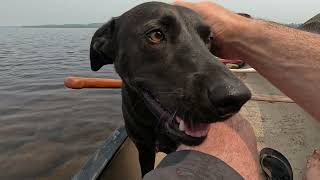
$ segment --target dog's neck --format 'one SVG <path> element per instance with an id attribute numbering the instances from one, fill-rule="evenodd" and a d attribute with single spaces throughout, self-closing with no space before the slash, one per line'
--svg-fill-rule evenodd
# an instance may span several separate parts
<path id="1" fill-rule="evenodd" d="M 124 113 L 128 113 L 129 116 L 133 118 L 135 122 L 140 124 L 144 126 L 144 127 L 148 126 L 150 129 L 154 127 L 156 122 L 157 121 L 155 116 L 150 112 L 148 108 L 144 102 L 143 97 L 136 92 L 135 90 L 125 83 L 124 83 L 122 87 L 122 100 L 123 104 L 122 106 Z"/>

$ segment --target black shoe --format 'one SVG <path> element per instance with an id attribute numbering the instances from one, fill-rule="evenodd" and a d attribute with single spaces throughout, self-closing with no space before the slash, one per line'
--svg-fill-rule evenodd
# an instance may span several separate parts
<path id="1" fill-rule="evenodd" d="M 260 164 L 263 171 L 266 176 L 267 180 L 293 180 L 293 174 L 291 166 L 288 160 L 279 152 L 273 149 L 269 148 L 265 148 L 260 151 Z"/>

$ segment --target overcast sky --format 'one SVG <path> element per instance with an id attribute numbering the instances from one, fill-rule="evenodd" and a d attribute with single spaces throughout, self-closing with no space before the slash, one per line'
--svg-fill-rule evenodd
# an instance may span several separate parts
<path id="1" fill-rule="evenodd" d="M 110 17 L 117 16 L 136 5 L 148 1 L 144 0 L 0 0 L 0 26 L 23 25 L 57 24 L 76 23 L 83 23 L 106 22 Z M 227 8 L 237 12 L 245 12 L 257 17 L 284 23 L 300 23 L 304 22 L 320 12 L 320 0 L 216 0 L 215 2 L 219 3 Z M 161 0 L 165 2 L 173 2 L 169 0 Z"/>

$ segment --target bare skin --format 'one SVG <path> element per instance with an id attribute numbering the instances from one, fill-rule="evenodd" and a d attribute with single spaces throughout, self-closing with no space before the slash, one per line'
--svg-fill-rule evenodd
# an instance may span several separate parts
<path id="1" fill-rule="evenodd" d="M 306 168 L 305 176 L 305 180 L 319 180 L 320 178 L 320 148 L 316 150 L 315 150 L 312 155 L 308 157 Z"/>
<path id="2" fill-rule="evenodd" d="M 249 19 L 233 13 L 215 4 L 207 2 L 197 3 L 189 3 L 179 0 L 176 4 L 188 7 L 194 10 L 200 14 L 212 28 L 215 37 L 216 55 L 223 58 L 231 58 L 244 60 L 253 67 L 261 74 L 308 112 L 316 119 L 320 121 L 320 93 L 320 35 L 293 29 L 272 23 Z"/>
<path id="3" fill-rule="evenodd" d="M 244 60 L 258 71 L 262 75 L 308 112 L 316 119 L 320 121 L 320 113 L 319 109 L 320 105 L 320 35 L 301 31 L 285 27 L 272 23 L 249 19 L 235 14 L 216 4 L 208 2 L 194 3 L 190 3 L 178 0 L 175 4 L 187 7 L 192 9 L 199 13 L 212 28 L 214 35 L 214 46 L 216 55 L 223 58 L 240 59 Z M 249 124 L 239 129 L 234 127 L 249 123 L 239 116 L 232 118 L 226 122 L 211 125 L 211 130 L 205 143 L 193 149 L 210 154 L 223 160 L 237 171 L 246 179 L 259 179 L 259 174 L 257 170 L 257 157 L 255 137 L 252 128 Z M 320 179 L 319 177 L 314 177 L 315 172 L 311 177 L 305 176 L 309 179 Z M 184 146 L 179 149 L 191 149 Z M 234 124 L 235 123 L 240 123 L 240 125 Z"/>
<path id="4" fill-rule="evenodd" d="M 249 180 L 255 180 L 260 179 L 258 160 L 257 143 L 255 135 L 253 129 L 248 121 L 247 121 L 238 114 L 228 120 L 224 122 L 215 123 L 211 125 L 207 140 L 199 146 L 196 147 L 180 146 L 178 150 L 183 150 L 190 149 L 195 150 L 209 154 L 218 158 L 224 161 L 241 175 L 244 179 Z"/>

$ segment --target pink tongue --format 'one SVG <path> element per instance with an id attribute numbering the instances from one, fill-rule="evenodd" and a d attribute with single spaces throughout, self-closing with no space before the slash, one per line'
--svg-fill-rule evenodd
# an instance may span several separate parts
<path id="1" fill-rule="evenodd" d="M 193 128 L 189 127 L 190 126 L 186 124 L 185 128 L 187 129 L 185 130 L 196 131 L 203 131 L 208 129 L 209 124 L 205 123 L 200 123 L 196 125 L 194 125 L 191 127 Z"/>
<path id="2" fill-rule="evenodd" d="M 203 123 L 199 123 L 201 124 L 198 124 L 192 127 L 192 128 L 187 125 L 186 123 L 185 128 L 185 133 L 188 135 L 195 137 L 201 137 L 206 136 L 209 130 L 210 124 Z"/>
<path id="3" fill-rule="evenodd" d="M 206 123 L 199 123 L 195 124 L 191 127 L 188 123 L 184 123 L 185 125 L 184 124 L 185 129 L 185 133 L 190 136 L 197 137 L 201 137 L 206 136 L 209 130 L 210 126 L 210 124 Z M 182 118 L 177 117 L 176 120 L 179 123 L 184 120 L 180 119 Z"/>

